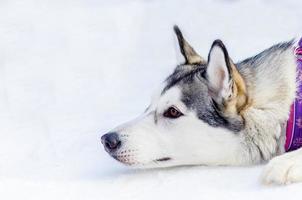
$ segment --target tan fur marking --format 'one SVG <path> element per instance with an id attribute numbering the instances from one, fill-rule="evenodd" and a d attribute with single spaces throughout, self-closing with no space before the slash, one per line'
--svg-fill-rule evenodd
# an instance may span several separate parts
<path id="1" fill-rule="evenodd" d="M 195 51 L 184 38 L 183 40 L 184 47 L 183 45 L 183 47 L 185 55 L 187 59 L 188 64 L 205 64 L 206 62 L 202 57 L 195 52 Z"/>
<path id="2" fill-rule="evenodd" d="M 249 102 L 247 94 L 246 87 L 245 83 L 242 77 L 238 71 L 236 67 L 232 62 L 231 64 L 231 69 L 232 67 L 231 73 L 233 74 L 231 74 L 233 82 L 232 89 L 232 93 L 229 99 L 226 100 L 225 105 L 225 112 L 228 114 L 241 114 L 241 116 L 243 112 L 248 106 L 246 105 L 251 105 Z"/>

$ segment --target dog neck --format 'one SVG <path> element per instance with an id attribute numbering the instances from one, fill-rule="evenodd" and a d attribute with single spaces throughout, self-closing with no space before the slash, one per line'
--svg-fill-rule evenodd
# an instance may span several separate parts
<path id="1" fill-rule="evenodd" d="M 294 41 L 288 42 L 277 44 L 255 56 L 236 64 L 238 70 L 244 79 L 247 89 L 250 102 L 249 106 L 242 115 L 245 121 L 245 127 L 242 132 L 242 136 L 250 153 L 250 159 L 254 163 L 263 160 L 268 160 L 277 155 L 285 152 L 284 146 L 286 131 L 286 123 L 288 119 L 290 108 L 296 96 L 296 66 L 297 68 L 296 58 L 293 52 Z"/>

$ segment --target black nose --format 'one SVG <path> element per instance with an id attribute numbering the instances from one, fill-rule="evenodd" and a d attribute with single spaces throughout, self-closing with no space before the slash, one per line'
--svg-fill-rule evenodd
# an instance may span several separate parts
<path id="1" fill-rule="evenodd" d="M 104 135 L 101 137 L 101 141 L 104 146 L 106 151 L 110 153 L 111 153 L 117 150 L 121 145 L 121 141 L 120 141 L 117 133 L 115 132 L 111 132 L 113 133 L 108 133 Z"/>

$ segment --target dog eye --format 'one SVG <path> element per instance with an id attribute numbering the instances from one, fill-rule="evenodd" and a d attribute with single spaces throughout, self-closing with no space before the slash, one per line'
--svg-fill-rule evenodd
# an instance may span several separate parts
<path id="1" fill-rule="evenodd" d="M 174 119 L 179 117 L 183 115 L 183 114 L 174 107 L 169 107 L 164 113 L 163 115 L 165 116 L 163 117 L 172 118 Z"/>

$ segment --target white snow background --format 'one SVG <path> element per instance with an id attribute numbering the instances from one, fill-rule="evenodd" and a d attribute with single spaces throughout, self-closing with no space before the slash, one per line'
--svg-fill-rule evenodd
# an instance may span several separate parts
<path id="1" fill-rule="evenodd" d="M 107 155 L 100 144 L 100 136 L 115 126 L 140 114 L 146 107 L 154 90 L 174 68 L 180 59 L 172 26 L 178 24 L 186 37 L 196 50 L 206 57 L 212 41 L 219 38 L 224 41 L 233 60 L 238 61 L 254 54 L 278 42 L 288 40 L 302 34 L 302 0 L 257 0 L 253 1 L 241 0 L 189 0 L 185 1 L 165 0 L 113 0 L 109 1 L 93 0 L 21 0 L 17 1 L 1 0 L 0 5 L 0 200 L 21 199 L 26 200 L 43 199 L 98 200 L 131 199 L 198 199 L 202 200 L 215 199 L 273 199 L 300 198 L 302 194 L 302 183 L 283 187 L 262 185 L 259 179 L 263 166 L 243 167 L 183 167 L 168 169 L 146 170 L 135 170 L 122 166 Z"/>

